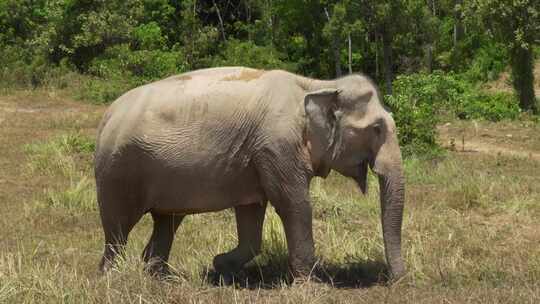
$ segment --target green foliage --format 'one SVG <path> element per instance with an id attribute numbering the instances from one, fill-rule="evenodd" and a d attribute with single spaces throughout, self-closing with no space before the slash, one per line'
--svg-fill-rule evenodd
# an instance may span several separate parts
<path id="1" fill-rule="evenodd" d="M 406 154 L 424 154 L 430 151 L 437 151 L 436 134 L 437 123 L 444 117 L 453 117 L 463 119 L 484 119 L 492 121 L 499 121 L 505 119 L 516 119 L 519 115 L 520 111 L 514 95 L 506 93 L 489 94 L 483 92 L 464 78 L 454 74 L 446 74 L 439 71 L 432 74 L 415 74 L 404 76 L 398 76 L 394 84 L 394 94 L 386 97 L 386 102 L 393 110 L 401 145 L 405 147 Z"/>
<path id="2" fill-rule="evenodd" d="M 451 116 L 463 119 L 485 119 L 493 121 L 516 118 L 519 114 L 519 108 L 513 95 L 506 93 L 489 94 L 482 91 L 475 85 L 470 83 L 467 78 L 460 75 L 451 73 L 445 74 L 439 71 L 437 71 L 432 74 L 415 74 L 404 76 L 399 76 L 394 83 L 396 91 L 396 98 L 401 98 L 404 94 L 408 103 L 412 103 L 418 106 L 426 105 L 432 109 L 434 115 L 443 116 Z"/>
<path id="3" fill-rule="evenodd" d="M 226 45 L 220 57 L 216 58 L 213 63 L 214 66 L 245 66 L 254 68 L 269 69 L 283 69 L 293 71 L 296 69 L 295 64 L 285 61 L 284 56 L 273 48 L 269 46 L 258 46 L 251 42 L 244 42 L 237 40 L 229 40 Z"/>
<path id="4" fill-rule="evenodd" d="M 180 51 L 146 50 L 131 50 L 128 44 L 121 44 L 107 49 L 102 56 L 93 60 L 90 64 L 89 71 L 94 77 L 90 78 L 83 86 L 81 93 L 79 97 L 91 100 L 97 103 L 107 103 L 112 101 L 128 90 L 139 85 L 186 71 L 187 64 L 183 55 Z"/>
<path id="5" fill-rule="evenodd" d="M 83 84 L 75 96 L 78 99 L 85 100 L 97 104 L 106 104 L 110 103 L 126 92 L 137 85 L 133 82 L 119 78 L 113 79 L 106 79 L 95 77 L 89 77 Z"/>
<path id="6" fill-rule="evenodd" d="M 149 50 L 131 50 L 127 44 L 122 44 L 110 48 L 105 51 L 104 55 L 92 61 L 90 65 L 89 72 L 94 75 L 104 78 L 114 78 L 120 76 L 134 77 L 138 82 L 142 83 L 151 81 L 182 72 L 186 70 L 186 63 L 184 60 L 184 56 L 181 52 L 177 51 Z"/>
<path id="7" fill-rule="evenodd" d="M 467 6 L 470 19 L 477 20 L 489 29 L 494 39 L 502 44 L 506 45 L 509 51 L 509 62 L 512 68 L 512 82 L 518 96 L 520 107 L 527 112 L 529 110 L 535 113 L 539 110 L 536 105 L 534 86 L 534 76 L 533 72 L 534 56 L 533 50 L 540 40 L 540 1 L 534 0 L 507 1 L 501 0 L 475 0 L 470 2 Z"/>
<path id="8" fill-rule="evenodd" d="M 514 119 L 518 118 L 521 111 L 514 95 L 509 93 L 504 93 L 488 94 L 479 92 L 481 93 L 468 93 L 460 104 L 462 111 L 461 113 L 463 118 L 472 119 L 485 119 L 491 121 L 498 121 L 506 119 Z"/>
<path id="9" fill-rule="evenodd" d="M 438 152 L 438 146 L 436 140 L 436 126 L 439 121 L 439 117 L 435 114 L 436 108 L 429 103 L 429 99 L 433 99 L 434 95 L 429 88 L 419 88 L 413 86 L 414 77 L 410 76 L 408 77 L 400 77 L 394 82 L 395 90 L 393 95 L 387 95 L 385 99 L 386 103 L 391 107 L 394 119 L 398 128 L 398 135 L 402 151 L 406 156 L 431 154 Z"/>
<path id="10" fill-rule="evenodd" d="M 498 75 L 505 69 L 508 64 L 508 52 L 504 45 L 497 43 L 493 43 L 487 42 L 484 46 L 480 47 L 475 53 L 465 72 L 465 76 L 473 82 L 493 80 L 497 79 Z"/>
<path id="11" fill-rule="evenodd" d="M 166 39 L 162 34 L 161 28 L 159 26 L 155 21 L 153 21 L 147 24 L 142 24 L 135 28 L 133 32 L 134 43 L 141 49 L 149 50 L 156 49 L 160 49 L 164 47 Z"/>

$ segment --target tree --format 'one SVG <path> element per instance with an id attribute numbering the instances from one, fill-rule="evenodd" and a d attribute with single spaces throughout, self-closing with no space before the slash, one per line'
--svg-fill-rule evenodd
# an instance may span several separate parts
<path id="1" fill-rule="evenodd" d="M 481 23 L 490 30 L 490 34 L 498 41 L 508 46 L 509 60 L 511 68 L 512 83 L 519 99 L 520 108 L 525 111 L 531 111 L 534 113 L 538 113 L 534 89 L 534 76 L 533 72 L 534 54 L 533 47 L 539 43 L 540 37 L 540 1 L 536 0 L 516 0 L 512 1 L 502 0 L 474 0 L 469 3 L 467 12 L 469 20 L 474 22 L 478 16 Z"/>
<path id="2" fill-rule="evenodd" d="M 384 78 L 386 94 L 392 95 L 392 84 L 396 67 L 394 59 L 401 55 L 408 56 L 412 53 L 415 57 L 418 49 L 423 53 L 422 46 L 425 42 L 426 36 L 424 33 L 426 30 L 425 22 L 427 9 L 427 3 L 423 0 L 386 0 L 382 1 L 368 0 L 352 0 L 351 6 L 360 17 L 363 23 L 365 30 L 373 37 L 376 44 L 376 61 L 378 61 L 378 50 L 379 44 L 382 44 L 382 67 Z M 400 48 L 394 47 L 399 43 Z M 378 69 L 378 64 L 376 63 L 376 69 Z"/>
<path id="3" fill-rule="evenodd" d="M 182 8 L 181 15 L 182 19 L 181 23 L 182 29 L 182 46 L 186 56 L 186 61 L 188 62 L 191 69 L 195 69 L 205 67 L 210 59 L 207 58 L 211 48 L 216 42 L 218 38 L 218 32 L 215 27 L 208 25 L 204 25 L 199 16 L 199 8 L 197 0 L 187 0 L 182 2 Z"/>
<path id="4" fill-rule="evenodd" d="M 344 46 L 347 41 L 347 52 L 348 68 L 349 74 L 352 73 L 352 36 L 361 36 L 364 32 L 364 26 L 360 18 L 362 16 L 354 9 L 352 1 L 339 1 L 333 5 L 330 11 L 325 6 L 324 10 L 328 21 L 323 28 L 323 37 L 330 42 L 334 59 L 334 62 L 336 77 L 340 77 L 342 74 L 341 63 L 343 45 Z"/>

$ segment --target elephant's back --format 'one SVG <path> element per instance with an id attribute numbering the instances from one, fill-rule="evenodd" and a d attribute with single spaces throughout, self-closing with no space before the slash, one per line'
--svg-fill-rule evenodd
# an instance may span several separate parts
<path id="1" fill-rule="evenodd" d="M 261 102 L 257 95 L 262 87 L 255 82 L 265 71 L 242 68 L 218 68 L 197 71 L 179 75 L 136 88 L 128 92 L 111 104 L 100 125 L 96 154 L 96 175 L 99 167 L 126 166 L 126 162 L 133 163 L 135 158 L 139 164 L 144 157 L 146 162 L 157 162 L 159 166 L 186 168 L 200 166 L 200 162 L 208 163 L 208 159 L 216 159 L 220 161 L 210 165 L 226 168 L 232 166 L 222 155 L 238 154 L 241 146 L 244 151 L 255 144 L 257 124 L 262 111 Z M 245 163 L 249 160 L 236 157 Z"/>

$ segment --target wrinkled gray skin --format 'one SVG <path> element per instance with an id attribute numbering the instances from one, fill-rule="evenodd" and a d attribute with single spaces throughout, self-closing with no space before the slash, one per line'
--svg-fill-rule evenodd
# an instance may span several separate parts
<path id="1" fill-rule="evenodd" d="M 158 274 L 167 272 L 166 264 L 175 232 L 185 215 L 235 208 L 239 243 L 234 250 L 214 257 L 214 265 L 217 271 L 224 274 L 234 273 L 260 252 L 262 227 L 267 200 L 274 206 L 283 223 L 287 241 L 290 267 L 294 276 L 308 275 L 314 264 L 314 244 L 312 234 L 312 209 L 309 196 L 310 181 L 315 176 L 326 177 L 331 169 L 355 180 L 363 193 L 365 192 L 368 166 L 379 176 L 383 234 L 387 260 L 392 278 L 396 279 L 404 274 L 404 263 L 400 253 L 402 215 L 404 203 L 404 185 L 401 156 L 396 135 L 396 127 L 391 115 L 382 107 L 378 90 L 366 76 L 354 75 L 330 81 L 310 79 L 280 70 L 264 71 L 238 67 L 227 67 L 201 70 L 172 77 L 131 90 L 112 104 L 100 124 L 95 157 L 95 170 L 99 207 L 105 235 L 105 248 L 100 267 L 104 272 L 113 265 L 114 258 L 126 243 L 129 232 L 145 213 L 150 212 L 154 220 L 154 230 L 142 256 L 150 271 Z"/>

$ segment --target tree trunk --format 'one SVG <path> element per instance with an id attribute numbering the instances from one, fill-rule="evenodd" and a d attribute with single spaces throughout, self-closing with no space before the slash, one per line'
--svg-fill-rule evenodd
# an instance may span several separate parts
<path id="1" fill-rule="evenodd" d="M 431 43 L 427 45 L 426 50 L 426 63 L 427 71 L 430 75 L 432 73 L 433 59 L 433 47 Z"/>
<path id="2" fill-rule="evenodd" d="M 212 1 L 217 13 L 219 21 L 221 33 L 222 33 L 222 38 L 224 42 L 226 42 L 226 38 L 224 28 L 223 20 L 221 16 L 221 12 L 220 12 L 219 8 L 216 3 L 215 0 Z"/>
<path id="3" fill-rule="evenodd" d="M 341 64 L 340 63 L 340 54 L 336 39 L 334 37 L 333 42 L 333 51 L 334 55 L 335 67 L 336 77 L 338 78 L 342 76 Z"/>
<path id="4" fill-rule="evenodd" d="M 376 78 L 379 78 L 380 73 L 379 66 L 379 35 L 376 35 L 375 42 L 375 74 Z"/>
<path id="5" fill-rule="evenodd" d="M 351 35 L 352 34 L 348 33 L 348 64 L 349 74 L 352 74 L 352 42 Z"/>
<path id="6" fill-rule="evenodd" d="M 462 9 L 461 7 L 463 0 L 455 0 L 454 13 L 454 23 L 453 44 L 455 49 L 457 47 L 457 43 L 461 40 L 464 35 L 464 28 L 463 26 L 461 13 Z M 457 8 L 458 6 L 459 4 L 459 9 Z"/>
<path id="7" fill-rule="evenodd" d="M 393 77 L 392 64 L 392 38 L 389 33 L 385 32 L 382 36 L 383 50 L 383 60 L 384 74 L 386 89 L 386 94 L 392 95 L 393 91 L 392 84 Z"/>
<path id="8" fill-rule="evenodd" d="M 520 108 L 524 111 L 531 111 L 534 113 L 538 113 L 538 108 L 536 102 L 534 87 L 534 78 L 533 69 L 534 55 L 532 49 L 526 49 L 518 46 L 510 49 L 510 62 L 512 70 L 511 72 L 512 76 L 512 82 L 519 99 Z"/>
<path id="9" fill-rule="evenodd" d="M 340 59 L 339 42 L 338 40 L 339 38 L 336 34 L 332 39 L 332 49 L 334 57 L 335 71 L 337 79 L 338 78 L 342 76 L 342 73 Z M 327 9 L 325 8 L 324 7 L 324 11 L 327 18 L 328 22 L 330 22 L 330 17 Z"/>
<path id="10" fill-rule="evenodd" d="M 247 24 L 251 24 L 251 10 L 250 1 L 245 1 L 245 6 L 246 22 Z M 248 31 L 248 40 L 251 41 L 252 41 L 252 31 Z"/>

